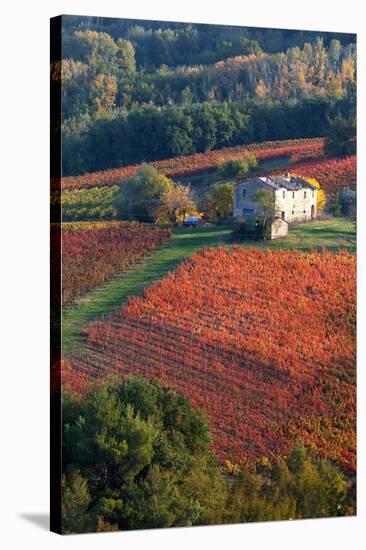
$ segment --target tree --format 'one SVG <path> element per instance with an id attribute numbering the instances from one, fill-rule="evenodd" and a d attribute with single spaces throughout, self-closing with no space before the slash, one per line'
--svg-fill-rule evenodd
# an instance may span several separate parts
<path id="1" fill-rule="evenodd" d="M 232 183 L 226 183 L 224 184 L 215 184 L 210 191 L 204 203 L 204 210 L 209 220 L 214 221 L 224 218 L 231 215 L 233 211 L 234 191 L 234 187 Z"/>
<path id="2" fill-rule="evenodd" d="M 166 389 L 157 382 L 131 377 L 123 380 L 107 379 L 90 387 L 82 396 L 78 397 L 65 393 L 63 401 L 63 466 L 66 474 L 63 489 L 63 524 L 67 532 L 79 532 L 83 530 L 102 530 L 147 528 L 219 523 L 225 506 L 226 492 L 225 484 L 215 459 L 208 449 L 211 439 L 206 421 L 198 411 L 193 410 L 185 398 Z"/>
<path id="3" fill-rule="evenodd" d="M 110 66 L 115 64 L 118 47 L 111 36 L 107 33 L 88 30 L 75 31 L 73 35 L 65 37 L 63 41 L 63 57 L 82 61 L 92 67 L 97 71 L 103 71 Z"/>
<path id="4" fill-rule="evenodd" d="M 127 40 L 119 39 L 117 42 L 118 50 L 116 54 L 117 62 L 120 69 L 127 73 L 134 73 L 136 69 L 135 56 L 135 50 L 133 44 Z"/>
<path id="5" fill-rule="evenodd" d="M 192 190 L 190 186 L 179 184 L 175 184 L 173 187 L 164 191 L 161 197 L 160 203 L 155 212 L 155 221 L 160 224 L 169 223 L 177 225 L 181 222 L 185 221 L 186 217 L 197 213 L 197 208 Z"/>
<path id="6" fill-rule="evenodd" d="M 342 115 L 338 114 L 334 119 L 329 122 L 329 124 L 325 142 L 325 153 L 331 156 L 344 156 L 356 154 L 356 119 L 353 115 L 345 119 Z"/>
<path id="7" fill-rule="evenodd" d="M 154 221 L 157 208 L 160 206 L 162 196 L 165 192 L 173 190 L 174 185 L 172 181 L 153 167 L 145 164 L 133 177 L 126 181 L 122 182 L 114 198 L 114 206 L 116 210 L 118 219 L 136 219 L 140 221 L 150 222 Z"/>
<path id="8" fill-rule="evenodd" d="M 333 199 L 333 214 L 336 216 L 341 216 L 341 215 L 349 217 L 356 219 L 357 199 L 357 195 L 356 191 L 346 187 L 339 190 L 338 191 Z"/>
<path id="9" fill-rule="evenodd" d="M 268 219 L 272 218 L 276 215 L 275 202 L 275 195 L 270 190 L 266 189 L 257 189 L 255 196 L 256 201 L 257 205 L 260 209 L 257 216 L 262 221 L 263 233 L 264 234 Z"/>
<path id="10" fill-rule="evenodd" d="M 87 481 L 83 478 L 78 470 L 74 470 L 69 476 L 63 476 L 62 481 L 62 529 L 63 533 L 78 533 L 87 532 L 91 527 L 92 522 L 88 512 L 88 508 L 91 502 L 91 498 L 88 487 Z"/>
<path id="11" fill-rule="evenodd" d="M 304 447 L 303 443 L 299 443 L 285 460 L 281 458 L 275 458 L 271 460 L 264 458 L 258 462 L 255 469 L 241 465 L 238 472 L 231 474 L 230 489 L 226 506 L 226 514 L 233 521 L 256 521 L 293 519 L 347 515 L 351 512 L 352 496 L 347 487 L 347 477 L 333 464 L 327 460 L 321 459 L 313 455 Z"/>
<path id="12" fill-rule="evenodd" d="M 342 207 L 340 199 L 339 194 L 337 193 L 333 200 L 331 209 L 333 216 L 338 217 L 340 217 L 342 214 Z"/>
<path id="13" fill-rule="evenodd" d="M 336 39 L 332 39 L 329 44 L 328 51 L 328 62 L 330 66 L 333 70 L 336 70 L 339 62 L 342 47 L 340 41 Z"/>
<path id="14" fill-rule="evenodd" d="M 218 168 L 218 174 L 221 179 L 233 177 L 245 176 L 257 166 L 257 160 L 255 156 L 251 153 L 247 153 L 242 156 L 243 157 L 224 160 L 221 161 Z"/>

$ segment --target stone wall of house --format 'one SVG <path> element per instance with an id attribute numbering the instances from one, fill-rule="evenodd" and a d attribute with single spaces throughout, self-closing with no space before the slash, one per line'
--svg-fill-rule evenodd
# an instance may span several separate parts
<path id="1" fill-rule="evenodd" d="M 280 189 L 275 191 L 276 195 L 275 203 L 276 205 L 276 214 L 289 223 L 297 221 L 306 221 L 316 217 L 317 213 L 316 208 L 317 190 L 307 189 L 301 189 L 297 191 L 292 191 L 284 189 Z"/>
<path id="2" fill-rule="evenodd" d="M 257 214 L 258 209 L 255 197 L 257 189 L 271 189 L 265 183 L 255 178 L 236 184 L 234 191 L 234 202 L 233 215 L 234 219 Z"/>
<path id="3" fill-rule="evenodd" d="M 317 191 L 309 188 L 296 191 L 292 191 L 282 188 L 278 190 L 271 189 L 267 184 L 256 178 L 255 178 L 236 184 L 234 191 L 234 202 L 233 215 L 234 219 L 242 218 L 248 216 L 256 215 L 260 209 L 258 208 L 255 197 L 257 189 L 264 189 L 272 191 L 275 196 L 275 215 L 290 223 L 297 221 L 306 221 L 316 217 L 317 213 L 316 207 Z"/>
<path id="4" fill-rule="evenodd" d="M 288 234 L 288 223 L 279 218 L 275 220 L 274 220 L 271 225 L 271 239 L 274 239 L 284 237 Z"/>

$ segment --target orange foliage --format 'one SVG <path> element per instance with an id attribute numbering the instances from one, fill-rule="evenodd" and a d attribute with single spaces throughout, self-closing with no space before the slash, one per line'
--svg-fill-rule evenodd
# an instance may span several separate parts
<path id="1" fill-rule="evenodd" d="M 114 276 L 128 269 L 151 252 L 159 245 L 170 237 L 170 231 L 166 229 L 161 229 L 155 226 L 136 222 L 127 222 L 111 221 L 109 222 L 88 222 L 66 223 L 62 224 L 62 295 L 64 304 L 70 303 L 81 295 L 95 287 L 104 283 Z"/>
<path id="2" fill-rule="evenodd" d="M 356 190 L 356 156 L 350 156 L 345 158 L 338 158 L 324 159 L 298 163 L 296 165 L 296 174 L 305 177 L 316 178 L 327 195 L 334 195 L 340 189 L 346 187 Z M 284 170 L 276 170 L 275 173 L 280 173 Z"/>
<path id="3" fill-rule="evenodd" d="M 317 158 L 322 156 L 324 140 L 320 138 L 309 139 L 289 140 L 259 143 L 246 146 L 239 146 L 190 155 L 177 157 L 149 163 L 169 177 L 175 177 L 217 169 L 220 161 L 230 158 L 237 158 L 249 151 L 253 153 L 259 161 L 288 155 L 291 159 Z M 62 190 L 68 190 L 106 186 L 113 186 L 132 176 L 141 168 L 141 164 L 134 165 L 81 175 L 62 178 Z"/>
<path id="4" fill-rule="evenodd" d="M 148 288 L 142 297 L 133 297 L 106 322 L 95 322 L 86 329 L 87 345 L 82 355 L 74 354 L 68 358 L 74 370 L 94 379 L 115 372 L 125 375 L 132 373 L 149 378 L 156 377 L 169 388 L 181 392 L 208 415 L 215 438 L 214 447 L 222 462 L 252 462 L 263 456 L 286 455 L 299 438 L 323 456 L 332 458 L 350 470 L 355 470 L 355 327 L 356 257 L 350 253 L 265 251 L 235 247 L 230 251 L 226 249 L 205 249 L 192 257 L 164 279 Z"/>

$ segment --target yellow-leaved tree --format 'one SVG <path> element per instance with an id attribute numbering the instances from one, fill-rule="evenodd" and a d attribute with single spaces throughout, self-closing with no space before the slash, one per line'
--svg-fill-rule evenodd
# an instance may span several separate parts
<path id="1" fill-rule="evenodd" d="M 314 178 L 297 174 L 291 172 L 289 176 L 295 177 L 299 177 L 306 181 L 317 188 L 317 211 L 319 212 L 324 210 L 326 196 L 324 191 L 321 187 L 320 183 Z"/>
<path id="2" fill-rule="evenodd" d="M 194 195 L 190 186 L 177 183 L 171 188 L 164 191 L 160 199 L 160 202 L 155 212 L 155 223 L 160 224 L 164 224 L 169 223 L 175 226 L 186 220 L 187 216 L 194 216 L 201 217 L 201 214 L 197 210 Z"/>

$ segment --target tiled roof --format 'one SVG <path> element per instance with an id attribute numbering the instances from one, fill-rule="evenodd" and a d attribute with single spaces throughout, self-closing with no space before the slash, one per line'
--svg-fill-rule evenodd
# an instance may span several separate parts
<path id="1" fill-rule="evenodd" d="M 301 178 L 297 177 L 265 176 L 267 177 L 254 177 L 241 180 L 237 181 L 235 185 L 246 183 L 248 184 L 258 182 L 259 179 L 261 183 L 264 183 L 273 189 L 277 190 L 278 189 L 284 188 L 288 190 L 293 191 L 306 188 L 314 190 L 316 187 Z"/>

